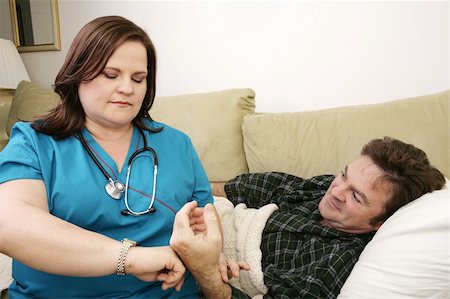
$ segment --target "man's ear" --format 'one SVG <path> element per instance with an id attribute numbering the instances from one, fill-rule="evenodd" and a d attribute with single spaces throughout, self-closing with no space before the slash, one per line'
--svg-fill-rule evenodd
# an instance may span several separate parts
<path id="1" fill-rule="evenodd" d="M 373 225 L 375 231 L 377 231 L 381 226 L 384 222 L 385 221 L 381 221 L 377 223 L 378 224 Z"/>

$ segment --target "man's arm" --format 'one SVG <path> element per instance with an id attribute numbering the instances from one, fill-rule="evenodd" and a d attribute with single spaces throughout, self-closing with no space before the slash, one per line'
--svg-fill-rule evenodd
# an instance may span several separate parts
<path id="1" fill-rule="evenodd" d="M 225 182 L 221 182 L 211 181 L 210 183 L 211 191 L 213 196 L 227 197 L 227 195 L 224 190 Z"/>
<path id="2" fill-rule="evenodd" d="M 186 204 L 177 214 L 175 218 L 173 231 L 170 244 L 197 281 L 204 295 L 208 298 L 231 298 L 231 288 L 227 283 L 223 282 L 219 269 L 219 260 L 223 247 L 223 237 L 219 217 L 215 209 L 211 204 L 207 204 L 203 209 L 203 221 L 205 228 L 202 232 L 197 230 L 194 233 L 196 223 L 192 223 L 191 219 L 195 219 L 191 216 L 196 212 L 197 203 L 194 201 Z"/>
<path id="3" fill-rule="evenodd" d="M 246 204 L 250 208 L 259 208 L 272 202 L 278 206 L 286 204 L 296 204 L 300 201 L 309 200 L 312 198 L 317 198 L 318 193 L 326 191 L 334 178 L 334 175 L 322 175 L 316 176 L 306 179 L 285 173 L 277 172 L 267 172 L 263 173 L 252 173 L 240 175 L 229 181 L 224 183 L 218 182 L 210 182 L 213 195 L 225 197 L 235 205 L 242 203 Z"/>
<path id="4" fill-rule="evenodd" d="M 302 178 L 279 172 L 266 172 L 264 173 L 252 173 L 240 175 L 225 183 L 212 183 L 211 186 L 213 194 L 214 195 L 226 197 L 236 205 L 240 203 L 244 203 L 249 207 L 254 208 L 258 208 L 270 203 L 278 204 L 280 200 L 285 200 L 282 198 L 294 190 L 306 180 Z"/>

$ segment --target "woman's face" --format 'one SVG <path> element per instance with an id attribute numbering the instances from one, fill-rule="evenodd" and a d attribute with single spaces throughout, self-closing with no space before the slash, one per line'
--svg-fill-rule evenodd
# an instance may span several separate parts
<path id="1" fill-rule="evenodd" d="M 81 83 L 78 90 L 80 101 L 86 115 L 86 125 L 88 128 L 92 125 L 110 128 L 119 128 L 130 126 L 132 121 L 140 110 L 147 88 L 147 54 L 146 49 L 143 44 L 137 41 L 127 41 L 116 49 L 111 56 L 101 74 L 91 81 L 85 83 Z"/>

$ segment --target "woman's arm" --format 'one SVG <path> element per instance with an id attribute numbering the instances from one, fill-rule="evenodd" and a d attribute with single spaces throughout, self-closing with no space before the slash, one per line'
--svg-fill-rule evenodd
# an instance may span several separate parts
<path id="1" fill-rule="evenodd" d="M 0 251 L 29 266 L 38 270 L 54 274 L 73 276 L 102 276 L 116 273 L 119 254 L 122 246 L 121 242 L 82 228 L 60 219 L 50 214 L 47 202 L 47 197 L 44 183 L 40 180 L 27 180 L 11 180 L 0 185 Z M 163 274 L 165 278 L 170 280 L 168 287 L 179 285 L 184 279 L 185 268 L 171 248 L 167 246 L 154 248 L 136 247 L 131 248 L 125 262 L 125 268 L 126 272 L 146 281 L 155 281 L 158 275 Z M 160 270 L 169 269 L 170 279 Z"/>

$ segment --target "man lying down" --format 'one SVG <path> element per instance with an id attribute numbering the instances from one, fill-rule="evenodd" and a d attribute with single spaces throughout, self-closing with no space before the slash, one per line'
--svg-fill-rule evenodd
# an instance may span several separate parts
<path id="1" fill-rule="evenodd" d="M 250 266 L 250 271 L 240 271 L 239 278 L 230 279 L 233 297 L 238 297 L 297 298 L 336 298 L 363 249 L 383 222 L 402 206 L 428 192 L 442 188 L 445 183 L 444 175 L 431 165 L 425 153 L 414 146 L 392 138 L 386 137 L 382 139 L 374 139 L 364 146 L 358 159 L 346 166 L 337 176 L 323 175 L 305 179 L 278 172 L 243 174 L 225 183 L 211 183 L 212 192 L 215 197 L 214 205 L 222 221 L 224 252 L 231 268 L 247 268 L 234 261 L 246 261 Z M 195 241 L 183 240 L 185 245 L 189 242 L 190 250 L 196 250 Z M 174 235 L 178 236 L 173 244 L 176 248 L 180 238 L 174 225 Z"/>

